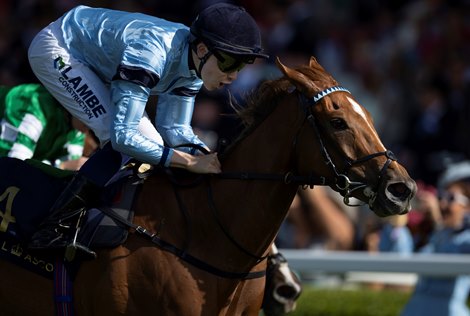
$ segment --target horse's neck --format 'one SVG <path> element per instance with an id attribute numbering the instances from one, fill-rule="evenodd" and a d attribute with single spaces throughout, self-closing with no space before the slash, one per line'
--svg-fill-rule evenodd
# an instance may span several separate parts
<path id="1" fill-rule="evenodd" d="M 135 219 L 136 223 L 153 229 L 164 240 L 182 248 L 195 257 L 222 270 L 231 271 L 248 271 L 257 260 L 243 253 L 230 238 L 254 255 L 261 256 L 274 238 L 283 220 L 296 191 L 296 185 L 286 184 L 282 181 L 260 180 L 233 180 L 212 178 L 208 187 L 205 182 L 201 185 L 187 188 L 172 188 L 164 177 L 152 177 L 142 188 Z M 232 149 L 222 161 L 222 171 L 235 173 L 248 172 L 270 174 L 283 174 L 293 169 L 293 143 L 302 123 L 301 113 L 297 105 L 285 103 L 279 105 L 262 123 Z M 179 199 L 173 199 L 176 191 Z"/>
<path id="2" fill-rule="evenodd" d="M 231 225 L 233 231 L 238 230 L 237 237 L 241 244 L 252 245 L 252 251 L 261 251 L 271 242 L 284 218 L 297 189 L 296 185 L 287 185 L 281 180 L 243 180 L 233 181 L 221 180 L 215 184 L 214 191 L 218 192 L 214 196 L 220 206 L 221 213 Z M 237 145 L 223 163 L 222 168 L 223 172 L 246 172 L 277 175 L 283 175 L 295 168 L 293 155 L 295 139 L 303 121 L 303 117 L 297 104 L 278 104 L 274 111 L 248 136 Z"/>
<path id="3" fill-rule="evenodd" d="M 295 138 L 303 121 L 303 116 L 300 115 L 298 105 L 294 104 L 283 103 L 278 105 L 266 119 L 237 145 L 223 163 L 223 171 L 248 171 L 264 173 L 281 173 L 289 171 L 292 167 L 292 155 Z M 293 99 L 287 99 L 286 101 Z"/>

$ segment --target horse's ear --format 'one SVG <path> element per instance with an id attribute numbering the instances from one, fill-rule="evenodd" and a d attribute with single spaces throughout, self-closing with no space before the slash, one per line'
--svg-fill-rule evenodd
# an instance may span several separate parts
<path id="1" fill-rule="evenodd" d="M 311 56 L 310 59 L 309 63 L 309 67 L 313 69 L 318 69 L 324 72 L 325 72 L 324 68 L 319 64 L 315 57 Z"/>
<path id="2" fill-rule="evenodd" d="M 282 72 L 296 88 L 307 96 L 315 95 L 314 94 L 321 89 L 309 78 L 303 74 L 282 64 L 278 56 L 276 59 L 276 63 L 278 67 Z"/>
<path id="3" fill-rule="evenodd" d="M 325 74 L 331 82 L 332 85 L 336 85 L 338 84 L 336 80 L 328 73 L 326 71 L 321 64 L 317 61 L 315 57 L 311 56 L 310 59 L 309 63 L 309 67 L 317 72 Z"/>
<path id="4" fill-rule="evenodd" d="M 310 59 L 309 66 L 310 68 L 314 68 L 319 65 L 319 64 L 316 59 L 315 57 L 311 56 Z"/>

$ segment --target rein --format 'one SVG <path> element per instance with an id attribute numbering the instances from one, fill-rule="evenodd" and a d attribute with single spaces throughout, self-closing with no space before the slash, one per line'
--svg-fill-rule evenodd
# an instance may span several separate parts
<path id="1" fill-rule="evenodd" d="M 103 213 L 122 224 L 136 234 L 150 241 L 161 249 L 169 252 L 198 268 L 220 277 L 234 279 L 252 279 L 264 277 L 266 274 L 265 270 L 253 272 L 230 272 L 221 270 L 191 255 L 184 250 L 179 248 L 172 244 L 158 237 L 156 233 L 151 233 L 145 228 L 135 224 L 122 217 L 109 207 L 100 207 L 100 209 Z"/>
<path id="2" fill-rule="evenodd" d="M 281 181 L 287 184 L 296 184 L 304 186 L 310 186 L 312 189 L 314 185 L 326 185 L 326 178 L 322 176 L 317 176 L 313 174 L 306 176 L 296 175 L 291 172 L 288 172 L 284 174 L 271 174 L 263 173 L 241 172 L 224 172 L 217 174 L 212 175 L 217 178 L 224 179 L 247 180 L 258 180 L 277 181 Z"/>

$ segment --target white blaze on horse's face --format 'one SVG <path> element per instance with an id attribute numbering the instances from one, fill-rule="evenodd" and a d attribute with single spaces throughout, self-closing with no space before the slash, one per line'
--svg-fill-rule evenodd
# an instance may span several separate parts
<path id="1" fill-rule="evenodd" d="M 365 121 L 370 130 L 373 134 L 376 139 L 376 143 L 381 145 L 382 146 L 382 150 L 386 150 L 374 127 L 370 125 L 369 121 L 362 107 L 353 99 L 348 96 L 346 96 L 352 106 L 353 110 L 361 116 Z"/>

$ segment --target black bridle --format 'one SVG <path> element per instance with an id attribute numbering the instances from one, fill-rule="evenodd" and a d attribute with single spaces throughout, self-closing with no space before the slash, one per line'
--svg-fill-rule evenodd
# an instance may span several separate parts
<path id="1" fill-rule="evenodd" d="M 310 125 L 314 130 L 318 140 L 325 165 L 329 166 L 334 174 L 334 184 L 343 197 L 343 202 L 349 206 L 357 206 L 360 204 L 351 204 L 350 199 L 351 195 L 356 191 L 363 189 L 363 193 L 368 199 L 367 203 L 372 210 L 372 208 L 378 193 L 377 192 L 384 175 L 391 163 L 397 159 L 393 152 L 389 150 L 373 153 L 357 159 L 352 159 L 348 157 L 345 157 L 346 165 L 345 169 L 340 173 L 332 160 L 324 143 L 315 117 L 312 108 L 322 99 L 326 96 L 332 93 L 341 91 L 350 93 L 348 90 L 340 86 L 335 86 L 321 91 L 309 99 L 302 95 L 306 101 L 300 103 L 304 105 L 304 110 L 306 114 L 306 119 Z M 373 189 L 366 182 L 351 181 L 348 176 L 348 172 L 353 166 L 361 164 L 380 156 L 385 156 L 387 159 L 378 175 L 377 183 Z"/>
<path id="2" fill-rule="evenodd" d="M 397 160 L 392 151 L 388 150 L 371 154 L 357 159 L 352 159 L 345 156 L 346 166 L 343 171 L 339 171 L 333 162 L 327 148 L 324 143 L 321 132 L 313 111 L 313 107 L 317 105 L 325 96 L 335 92 L 345 92 L 350 93 L 348 90 L 340 86 L 334 86 L 323 90 L 310 98 L 305 97 L 302 93 L 299 93 L 301 102 L 300 103 L 306 115 L 306 120 L 315 132 L 325 164 L 330 167 L 334 175 L 334 181 L 330 181 L 325 177 L 312 174 L 306 175 L 296 175 L 292 172 L 288 172 L 284 174 L 275 174 L 240 172 L 223 172 L 214 176 L 223 179 L 256 180 L 266 180 L 283 181 L 287 184 L 296 184 L 301 186 L 313 188 L 314 185 L 326 185 L 333 184 L 343 197 L 343 202 L 349 206 L 357 206 L 361 204 L 352 204 L 350 200 L 353 193 L 363 188 L 363 193 L 368 199 L 367 203 L 371 209 L 376 199 L 378 188 L 382 180 L 383 176 L 392 162 Z M 380 156 L 385 156 L 387 159 L 380 172 L 376 184 L 373 188 L 365 182 L 351 181 L 348 176 L 348 172 L 353 166 L 361 164 Z"/>

